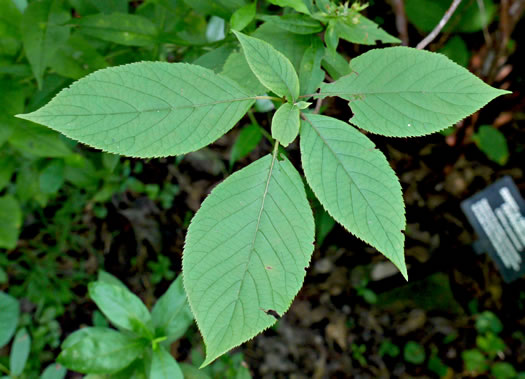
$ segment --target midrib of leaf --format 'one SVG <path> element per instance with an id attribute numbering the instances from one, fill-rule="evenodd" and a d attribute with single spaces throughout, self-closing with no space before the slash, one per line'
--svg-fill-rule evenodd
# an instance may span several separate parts
<path id="1" fill-rule="evenodd" d="M 142 343 L 144 342 L 139 341 L 132 343 L 131 343 L 120 348 L 110 351 L 107 352 L 103 354 L 97 355 L 97 357 L 101 357 L 103 358 L 108 356 L 109 355 L 121 352 L 122 351 L 130 349 L 136 346 L 140 346 L 144 344 Z"/>
<path id="2" fill-rule="evenodd" d="M 299 98 L 314 97 L 331 96 L 356 96 L 363 95 L 386 94 L 414 93 L 421 94 L 454 94 L 475 95 L 484 94 L 484 92 L 469 92 L 447 91 L 418 90 L 395 90 L 391 91 L 373 91 L 351 92 L 321 92 L 312 94 L 304 95 L 299 96 Z"/>
<path id="3" fill-rule="evenodd" d="M 269 65 L 269 67 L 276 77 L 278 77 L 284 84 L 288 90 L 289 93 L 292 98 L 293 96 L 293 92 L 291 88 L 289 86 L 286 80 L 274 69 L 272 65 Z M 265 61 L 268 59 L 266 58 L 260 54 L 258 50 L 252 45 L 252 46 L 259 56 L 261 58 Z M 281 69 L 282 69 L 281 61 L 277 60 L 278 63 Z M 276 53 L 283 56 L 284 58 L 284 55 L 280 52 L 276 50 Z"/>
<path id="4" fill-rule="evenodd" d="M 256 225 L 253 239 L 250 248 L 250 252 L 246 261 L 244 271 L 242 277 L 240 281 L 241 285 L 239 287 L 238 292 L 236 298 L 236 302 L 235 307 L 233 312 L 235 312 L 236 307 L 239 302 L 240 294 L 246 275 L 248 271 L 249 262 L 251 261 L 253 254 L 255 250 L 255 244 L 257 236 L 259 233 L 260 223 L 264 209 L 265 202 L 268 192 L 269 186 L 272 176 L 274 166 L 278 151 L 279 144 L 275 142 L 275 145 L 269 170 L 265 186 L 265 189 L 262 198 Z"/>
<path id="5" fill-rule="evenodd" d="M 180 106 L 161 107 L 157 108 L 133 111 L 98 113 L 80 114 L 62 113 L 59 115 L 41 115 L 38 117 L 53 117 L 68 116 L 66 117 L 75 116 L 100 115 L 102 116 L 115 115 L 145 113 L 153 112 L 166 111 L 166 110 L 170 111 L 182 109 L 198 108 L 216 105 L 219 104 L 229 103 L 248 100 L 255 100 L 261 98 L 258 96 L 253 96 L 251 97 L 239 98 L 213 102 Z M 71 96 L 93 96 L 95 95 L 89 94 L 75 94 Z M 66 104 L 62 104 L 64 105 L 73 106 L 77 105 Z M 96 95 L 97 97 L 101 97 L 100 95 Z"/>
<path id="6" fill-rule="evenodd" d="M 164 353 L 163 355 L 161 350 L 158 355 L 161 365 L 161 369 L 165 378 L 169 378 L 168 373 L 166 361 L 164 359 Z M 157 348 L 160 349 L 160 347 Z"/>
<path id="7" fill-rule="evenodd" d="M 351 174 L 343 163 L 339 158 L 338 154 L 334 151 L 328 142 L 314 125 L 307 117 L 303 112 L 301 115 L 305 121 L 309 122 L 308 123 L 320 138 L 328 149 L 331 151 L 334 157 L 338 163 L 343 169 L 351 182 L 361 195 L 366 202 L 367 206 L 372 212 L 384 231 L 393 251 L 395 251 L 395 246 L 391 240 L 389 234 L 385 231 L 387 230 L 373 208 L 370 204 L 367 197 L 363 193 L 359 187 L 354 181 Z M 331 211 L 325 208 L 328 213 Z"/>

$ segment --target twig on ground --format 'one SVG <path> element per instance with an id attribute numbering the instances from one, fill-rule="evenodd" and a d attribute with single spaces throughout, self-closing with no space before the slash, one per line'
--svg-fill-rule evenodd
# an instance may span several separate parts
<path id="1" fill-rule="evenodd" d="M 416 47 L 418 49 L 423 49 L 434 40 L 453 15 L 462 0 L 454 0 L 449 8 L 445 13 L 443 17 L 429 35 L 420 42 Z"/>

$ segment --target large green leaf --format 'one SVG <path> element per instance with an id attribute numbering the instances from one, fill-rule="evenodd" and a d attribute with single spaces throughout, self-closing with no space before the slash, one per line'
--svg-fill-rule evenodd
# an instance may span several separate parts
<path id="1" fill-rule="evenodd" d="M 18 324 L 20 310 L 18 301 L 14 298 L 4 292 L 0 291 L 0 348 L 7 344 L 13 335 L 15 331 Z"/>
<path id="2" fill-rule="evenodd" d="M 199 149 L 214 141 L 233 127 L 255 101 L 233 81 L 202 67 L 182 63 L 142 62 L 100 70 L 76 82 L 70 87 L 62 91 L 48 104 L 35 112 L 18 116 L 25 119 L 46 125 L 74 139 L 103 150 L 124 155 L 142 157 L 155 157 L 182 154 Z"/>
<path id="3" fill-rule="evenodd" d="M 151 317 L 149 311 L 140 299 L 134 294 L 128 290 L 122 287 L 103 282 L 95 282 L 89 284 L 89 292 L 90 296 L 104 314 L 112 323 L 121 328 L 133 331 L 145 337 L 153 336 L 153 332 L 151 328 Z"/>
<path id="4" fill-rule="evenodd" d="M 11 195 L 6 195 L 0 198 L 0 248 L 12 249 L 16 247 L 18 237 L 22 223 L 22 213 L 18 201 Z"/>
<path id="5" fill-rule="evenodd" d="M 146 341 L 142 339 L 135 339 L 112 329 L 88 327 L 77 331 L 69 336 L 64 342 L 62 346 L 62 351 L 58 357 L 57 361 L 70 369 L 81 373 L 108 374 L 116 373 L 131 364 L 144 350 L 147 345 Z"/>
<path id="6" fill-rule="evenodd" d="M 395 264 L 406 278 L 407 276 L 404 255 L 404 242 L 405 216 L 403 199 L 400 184 L 394 172 L 383 155 L 368 138 L 346 123 L 330 117 L 308 114 L 302 124 L 300 143 L 302 163 L 307 181 L 321 203 L 332 217 L 354 235 L 375 247 Z"/>
<path id="7" fill-rule="evenodd" d="M 234 347 L 250 339 L 276 322 L 275 316 L 286 311 L 302 284 L 313 249 L 314 223 L 301 178 L 289 161 L 266 156 L 232 175 L 216 187 L 203 203 L 189 227 L 183 258 L 184 283 L 192 309 L 206 345 L 207 355 L 203 365 L 207 365 L 219 356 Z"/>
<path id="8" fill-rule="evenodd" d="M 68 40 L 70 28 L 64 25 L 70 18 L 70 14 L 63 6 L 63 0 L 43 0 L 30 3 L 23 15 L 22 22 L 22 38 L 26 54 L 38 83 L 40 89 L 43 83 L 43 74 L 51 58 L 60 46 Z"/>
<path id="9" fill-rule="evenodd" d="M 283 103 L 275 113 L 272 119 L 271 128 L 272 137 L 280 142 L 285 147 L 295 140 L 299 132 L 300 122 L 300 113 L 298 107 L 290 103 Z"/>
<path id="10" fill-rule="evenodd" d="M 31 338 L 25 328 L 19 330 L 16 334 L 13 343 L 10 354 L 10 371 L 12 376 L 16 377 L 20 375 L 23 371 L 30 353 L 31 345 Z"/>
<path id="11" fill-rule="evenodd" d="M 183 286 L 182 279 L 180 275 L 171 285 L 168 289 L 160 298 L 155 305 L 152 311 L 152 320 L 157 336 L 165 336 L 168 344 L 173 342 L 184 334 L 187 329 L 193 322 L 193 315 L 191 312 Z"/>
<path id="12" fill-rule="evenodd" d="M 405 47 L 393 47 L 381 49 L 372 50 L 352 60 L 351 65 L 352 73 L 332 83 L 321 85 L 321 96 L 339 96 L 348 100 L 354 115 L 350 122 L 357 126 L 371 132 L 384 135 L 401 137 L 426 135 L 446 128 L 475 112 L 494 98 L 509 92 L 490 87 L 475 76 L 443 55 Z"/>
<path id="13" fill-rule="evenodd" d="M 152 360 L 149 378 L 152 379 L 183 379 L 184 377 L 180 367 L 174 358 L 162 347 L 160 347 L 153 351 L 152 356 Z"/>
<path id="14" fill-rule="evenodd" d="M 251 69 L 255 75 L 264 86 L 278 95 L 283 97 L 285 96 L 290 100 L 295 100 L 299 95 L 299 80 L 296 72 L 291 62 L 281 53 L 274 48 L 268 43 L 253 37 L 247 36 L 239 32 L 233 31 L 241 43 L 246 59 Z"/>

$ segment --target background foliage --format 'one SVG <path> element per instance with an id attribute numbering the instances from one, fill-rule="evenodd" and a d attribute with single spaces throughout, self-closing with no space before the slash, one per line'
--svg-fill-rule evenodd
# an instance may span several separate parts
<path id="1" fill-rule="evenodd" d="M 66 370 L 53 364 L 66 337 L 83 325 L 107 326 L 107 321 L 87 295 L 87 286 L 102 268 L 118 276 L 151 308 L 180 271 L 182 245 L 189 220 L 213 185 L 233 171 L 270 152 L 270 120 L 266 112 L 274 106 L 268 101 L 258 101 L 239 127 L 210 147 L 179 158 L 142 160 L 120 158 L 83 147 L 44 127 L 11 116 L 40 108 L 64 87 L 98 69 L 143 60 L 195 63 L 224 74 L 250 89 L 260 85 L 249 69 L 229 30 L 230 26 L 268 42 L 291 58 L 302 89 L 324 78 L 301 75 L 306 65 L 320 63 L 333 80 L 349 72 L 346 60 L 367 50 L 349 42 L 367 43 L 361 36 L 349 35 L 343 24 L 331 24 L 342 40 L 337 55 L 320 55 L 310 35 L 319 31 L 319 23 L 290 17 L 291 7 L 303 12 L 304 2 L 291 0 L 250 3 L 241 0 L 201 1 L 150 0 L 145 2 L 72 0 L 0 0 L 0 302 L 0 330 L 0 369 L 19 377 L 60 377 Z M 520 91 L 524 73 L 517 54 L 524 25 L 504 2 L 485 1 L 483 13 L 475 1 L 465 1 L 441 39 L 432 46 L 496 86 L 513 90 L 511 99 L 502 100 L 443 134 L 421 140 L 376 140 L 400 175 L 408 208 L 407 251 L 409 264 L 419 268 L 413 283 L 404 286 L 377 255 L 364 253 L 368 248 L 341 230 L 319 206 L 315 212 L 318 243 L 310 276 L 290 311 L 277 325 L 238 352 L 222 358 L 205 372 L 212 377 L 230 377 L 247 374 L 240 367 L 248 366 L 255 376 L 303 375 L 321 377 L 325 375 L 452 375 L 456 373 L 514 378 L 525 368 L 523 279 L 510 285 L 503 284 L 491 262 L 467 250 L 473 237 L 459 209 L 458 202 L 506 173 L 523 182 L 523 97 Z M 431 30 L 450 2 L 406 1 L 405 7 L 411 46 Z M 372 0 L 365 14 L 391 34 L 373 37 L 386 43 L 405 36 L 397 32 L 395 6 Z M 178 361 L 200 365 L 204 351 L 194 325 L 169 350 Z M 321 104 L 323 113 L 345 119 L 351 118 L 346 103 L 328 99 Z M 298 145 L 289 146 L 290 159 L 298 161 Z M 430 303 L 424 299 L 438 297 L 443 301 Z"/>

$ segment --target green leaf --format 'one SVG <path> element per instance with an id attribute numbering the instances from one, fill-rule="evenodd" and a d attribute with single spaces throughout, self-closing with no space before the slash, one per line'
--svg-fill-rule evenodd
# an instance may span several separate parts
<path id="1" fill-rule="evenodd" d="M 22 33 L 22 38 L 26 54 L 38 83 L 39 88 L 42 88 L 44 71 L 48 65 L 51 58 L 62 44 L 63 44 L 69 39 L 70 28 L 64 25 L 70 18 L 70 14 L 63 6 L 63 0 L 43 0 L 30 3 L 23 15 L 21 27 Z"/>
<path id="2" fill-rule="evenodd" d="M 398 179 L 384 156 L 367 137 L 346 123 L 330 117 L 308 114 L 302 124 L 300 143 L 302 164 L 307 181 L 321 203 L 331 216 L 353 234 L 376 248 L 396 265 L 406 279 L 407 273 L 404 256 L 404 239 L 405 219 L 403 197 Z"/>
<path id="3" fill-rule="evenodd" d="M 1 0 L 0 3 L 0 56 L 5 55 L 12 56 L 16 55 L 20 47 L 20 26 L 22 15 L 19 9 L 15 5 L 12 0 Z"/>
<path id="4" fill-rule="evenodd" d="M 290 103 L 283 103 L 274 114 L 271 125 L 272 137 L 280 142 L 283 147 L 287 147 L 290 143 L 294 141 L 299 132 L 300 122 L 300 113 L 298 108 L 294 105 Z"/>
<path id="5" fill-rule="evenodd" d="M 377 40 L 383 43 L 400 43 L 401 41 L 397 38 L 389 34 L 379 27 L 377 24 L 355 11 L 351 11 L 348 16 L 336 18 L 333 22 L 336 34 L 341 38 L 352 43 L 368 45 L 375 45 Z"/>
<path id="6" fill-rule="evenodd" d="M 281 53 L 274 48 L 268 43 L 259 39 L 247 36 L 239 32 L 233 31 L 239 40 L 243 48 L 244 54 L 249 65 L 254 74 L 265 87 L 282 97 L 287 97 L 290 101 L 294 101 L 299 95 L 299 82 L 297 74 L 291 62 Z"/>
<path id="7" fill-rule="evenodd" d="M 90 327 L 79 330 L 68 337 L 64 342 L 62 346 L 62 350 L 57 361 L 69 369 L 82 373 L 105 374 L 116 373 L 129 365 L 143 352 L 148 344 L 142 339 L 137 339 L 130 337 L 112 329 L 104 328 L 94 328 Z"/>
<path id="8" fill-rule="evenodd" d="M 67 371 L 65 367 L 61 365 L 56 363 L 52 363 L 46 368 L 40 377 L 40 379 L 64 379 L 66 375 Z"/>
<path id="9" fill-rule="evenodd" d="M 115 286 L 119 287 L 127 291 L 128 289 L 125 284 L 113 275 L 103 270 L 99 270 L 97 277 L 97 281 L 100 282 L 109 284 Z"/>
<path id="10" fill-rule="evenodd" d="M 107 13 L 107 14 L 116 12 L 127 13 L 128 11 L 128 0 L 107 0 L 103 1 L 97 0 L 69 0 L 70 4 L 74 8 L 76 12 L 83 16 L 90 14 L 97 13 Z"/>
<path id="11" fill-rule="evenodd" d="M 349 100 L 354 116 L 349 122 L 370 132 L 389 136 L 401 137 L 426 135 L 446 128 L 475 112 L 494 98 L 510 92 L 490 87 L 475 76 L 443 55 L 405 47 L 394 47 L 372 50 L 352 60 L 351 65 L 352 73 L 332 83 L 321 85 L 321 96 L 339 96 Z"/>
<path id="12" fill-rule="evenodd" d="M 491 374 L 492 374 L 494 378 L 501 379 L 515 379 L 518 375 L 516 370 L 510 363 L 506 362 L 497 362 L 492 365 L 491 370 Z"/>
<path id="13" fill-rule="evenodd" d="M 489 125 L 481 125 L 477 133 L 474 134 L 473 139 L 479 149 L 485 153 L 489 159 L 501 165 L 505 165 L 509 158 L 509 151 L 505 135 L 497 129 Z"/>
<path id="14" fill-rule="evenodd" d="M 31 156 L 53 158 L 61 158 L 66 157 L 72 154 L 71 149 L 61 140 L 61 136 L 57 133 L 53 131 L 43 127 L 25 122 L 21 122 L 9 139 L 9 143 L 18 150 L 23 153 Z"/>
<path id="15" fill-rule="evenodd" d="M 308 8 L 304 0 L 267 0 L 272 4 L 277 5 L 284 8 L 285 7 L 290 7 L 301 13 L 308 14 L 310 13 Z"/>
<path id="16" fill-rule="evenodd" d="M 74 20 L 74 25 L 78 26 L 79 32 L 85 35 L 106 41 L 128 46 L 151 46 L 155 44 L 157 40 L 158 32 L 157 27 L 151 21 L 144 17 L 136 15 L 121 13 L 114 13 L 110 14 L 99 14 L 91 15 L 80 18 Z"/>
<path id="17" fill-rule="evenodd" d="M 262 95 L 266 93 L 266 89 L 252 72 L 248 64 L 244 55 L 239 51 L 234 51 L 225 61 L 221 74 L 233 80 L 248 93 L 251 95 Z"/>
<path id="18" fill-rule="evenodd" d="M 461 356 L 464 362 L 465 370 L 471 373 L 481 374 L 487 371 L 489 367 L 487 362 L 487 358 L 483 354 L 483 353 L 476 349 L 462 351 Z"/>
<path id="19" fill-rule="evenodd" d="M 16 328 L 18 324 L 20 309 L 19 304 L 17 300 L 11 296 L 1 291 L 0 292 L 0 348 L 6 345 L 9 341 L 15 332 Z M 2 204 L 2 200 L 0 197 L 0 209 L 3 208 Z"/>
<path id="20" fill-rule="evenodd" d="M 306 50 L 301 62 L 299 71 L 300 91 L 301 96 L 314 93 L 319 88 L 325 77 L 325 72 L 322 70 L 321 65 L 322 60 L 325 54 L 325 48 L 320 40 L 314 40 L 315 42 Z"/>
<path id="21" fill-rule="evenodd" d="M 183 0 L 186 4 L 196 10 L 200 13 L 207 15 L 209 14 L 219 16 L 223 18 L 227 19 L 231 16 L 233 12 L 246 4 L 246 0 L 216 0 L 212 1 L 206 0 Z"/>
<path id="22" fill-rule="evenodd" d="M 426 355 L 424 347 L 420 344 L 414 341 L 408 341 L 405 346 L 403 352 L 404 360 L 415 365 L 420 365 L 426 360 Z"/>
<path id="23" fill-rule="evenodd" d="M 104 68 L 108 66 L 104 59 L 89 42 L 78 34 L 73 34 L 65 44 L 61 46 L 49 60 L 49 64 L 50 68 L 62 76 L 74 79 L 78 79 L 96 70 Z"/>
<path id="24" fill-rule="evenodd" d="M 212 378 L 203 371 L 205 370 L 200 370 L 197 368 L 188 364 L 184 363 L 180 363 L 179 365 L 183 373 L 185 379 L 210 379 Z"/>
<path id="25" fill-rule="evenodd" d="M 154 350 L 152 356 L 152 360 L 149 378 L 152 379 L 183 379 L 184 377 L 180 367 L 174 358 L 163 348 L 159 347 L 158 349 Z"/>
<path id="26" fill-rule="evenodd" d="M 0 157 L 0 190 L 3 190 L 11 181 L 11 179 L 17 168 L 17 163 L 15 159 L 9 155 L 5 155 L 7 156 Z"/>
<path id="27" fill-rule="evenodd" d="M 341 55 L 337 51 L 333 51 L 329 49 L 325 49 L 325 54 L 323 58 L 322 65 L 331 77 L 335 80 L 337 80 L 342 77 L 348 75 L 352 72 L 350 68 L 349 62 Z"/>
<path id="28" fill-rule="evenodd" d="M 477 316 L 475 324 L 475 327 L 478 333 L 483 333 L 491 332 L 495 334 L 499 334 L 503 329 L 503 324 L 499 319 L 493 312 L 489 311 L 484 311 Z"/>
<path id="29" fill-rule="evenodd" d="M 193 315 L 188 303 L 182 280 L 182 276 L 179 276 L 170 286 L 166 292 L 162 295 L 155 305 L 152 311 L 152 320 L 157 336 L 166 336 L 168 345 L 169 344 L 180 338 L 186 331 L 193 322 Z"/>
<path id="30" fill-rule="evenodd" d="M 18 240 L 18 236 L 22 225 L 22 212 L 17 200 L 11 195 L 6 195 L 0 198 L 0 248 L 13 249 L 15 248 Z"/>
<path id="31" fill-rule="evenodd" d="M 231 56 L 234 49 L 234 45 L 230 43 L 227 43 L 223 45 L 202 55 L 192 62 L 193 64 L 201 66 L 212 70 L 218 73 L 223 70 L 226 60 Z"/>
<path id="32" fill-rule="evenodd" d="M 465 1 L 460 4 L 449 21 L 442 30 L 449 33 L 453 31 L 470 33 L 480 31 L 486 25 L 488 26 L 492 21 L 497 13 L 497 7 L 492 0 L 483 0 L 484 11 L 480 10 L 478 1 L 469 2 Z M 407 17 L 411 23 L 423 32 L 427 33 L 432 31 L 449 8 L 451 3 L 449 0 L 405 0 L 405 9 Z"/>
<path id="33" fill-rule="evenodd" d="M 152 334 L 151 325 L 151 317 L 147 308 L 139 298 L 128 290 L 121 287 L 106 283 L 100 282 L 89 283 L 89 292 L 90 296 L 102 312 L 112 323 L 120 328 L 132 331 L 145 337 L 150 337 Z"/>
<path id="34" fill-rule="evenodd" d="M 253 21 L 256 15 L 256 2 L 253 2 L 242 7 L 237 10 L 233 14 L 230 20 L 231 28 L 238 31 L 241 31 Z"/>
<path id="35" fill-rule="evenodd" d="M 234 143 L 231 150 L 230 157 L 230 169 L 233 167 L 234 163 L 250 154 L 257 146 L 261 140 L 263 136 L 261 130 L 259 126 L 255 124 L 250 124 L 242 129 L 239 133 L 237 138 Z"/>
<path id="36" fill-rule="evenodd" d="M 470 52 L 468 47 L 464 40 L 459 36 L 453 36 L 438 52 L 446 56 L 455 62 L 464 67 L 468 67 L 469 62 L 470 58 Z"/>
<path id="37" fill-rule="evenodd" d="M 192 310 L 206 345 L 207 354 L 204 366 L 232 348 L 250 339 L 276 322 L 275 315 L 284 313 L 301 287 L 313 249 L 314 223 L 300 175 L 287 159 L 279 160 L 267 155 L 229 177 L 215 188 L 203 203 L 190 225 L 187 235 L 183 258 L 184 283 Z"/>
<path id="38" fill-rule="evenodd" d="M 40 189 L 43 193 L 48 194 L 53 194 L 57 192 L 62 186 L 64 182 L 64 164 L 63 160 L 53 160 L 47 164 L 40 173 L 39 179 Z"/>
<path id="39" fill-rule="evenodd" d="M 29 335 L 25 329 L 21 329 L 16 333 L 11 350 L 10 357 L 10 368 L 11 376 L 15 377 L 21 374 L 23 371 L 30 353 L 31 343 L 31 339 Z"/>
<path id="40" fill-rule="evenodd" d="M 142 157 L 154 157 L 183 154 L 199 149 L 214 141 L 232 128 L 253 104 L 253 99 L 233 81 L 202 67 L 182 63 L 142 62 L 100 70 L 76 82 L 70 87 L 62 91 L 48 104 L 35 112 L 18 117 L 46 125 L 72 138 L 105 151 L 124 155 Z"/>
<path id="41" fill-rule="evenodd" d="M 266 22 L 258 28 L 251 36 L 257 38 L 266 42 L 273 46 L 276 50 L 280 51 L 284 56 L 290 60 L 296 70 L 299 71 L 301 62 L 307 49 L 319 40 L 319 37 L 315 35 L 302 35 L 284 31 L 281 29 L 277 28 L 271 23 Z"/>
<path id="42" fill-rule="evenodd" d="M 266 21 L 279 28 L 286 31 L 297 34 L 314 34 L 320 32 L 324 29 L 320 22 L 310 17 L 305 15 L 295 14 L 290 14 L 286 15 L 279 16 L 275 15 L 264 15 L 259 18 Z"/>

